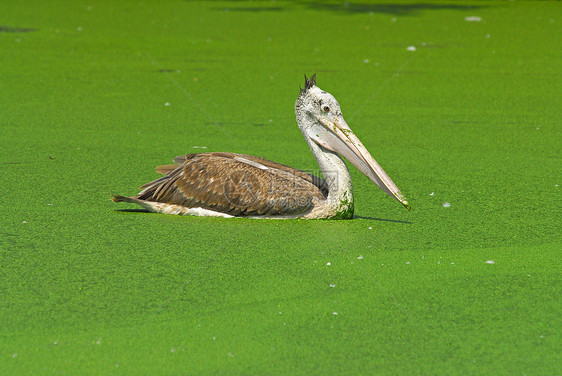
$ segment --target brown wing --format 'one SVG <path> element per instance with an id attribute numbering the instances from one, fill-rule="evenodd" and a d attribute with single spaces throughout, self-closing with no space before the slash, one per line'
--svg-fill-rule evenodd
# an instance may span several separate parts
<path id="1" fill-rule="evenodd" d="M 276 169 L 287 172 L 315 185 L 320 189 L 324 197 L 328 197 L 328 186 L 325 180 L 316 176 L 294 168 L 274 162 L 268 160 L 260 157 L 235 153 L 217 152 L 209 153 L 191 154 L 174 157 L 174 162 L 178 165 L 165 165 L 157 167 L 156 171 L 163 174 L 167 174 L 174 169 L 172 166 L 178 167 L 186 162 L 187 158 L 193 155 L 197 155 L 201 156 L 206 155 L 210 155 L 232 159 L 236 157 L 244 158 L 261 164 L 273 169 Z"/>
<path id="2" fill-rule="evenodd" d="M 184 163 L 173 170 L 171 165 L 158 167 L 157 171 L 168 174 L 142 186 L 143 190 L 137 198 L 143 200 L 169 203 L 189 207 L 200 207 L 236 216 L 279 215 L 287 215 L 303 213 L 312 208 L 314 199 L 323 199 L 327 194 L 326 183 L 321 179 L 307 173 L 257 157 L 231 153 L 198 153 L 175 158 L 173 162 Z"/>

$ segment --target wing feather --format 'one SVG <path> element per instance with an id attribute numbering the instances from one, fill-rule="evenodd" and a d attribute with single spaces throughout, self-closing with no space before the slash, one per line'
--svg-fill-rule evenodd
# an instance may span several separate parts
<path id="1" fill-rule="evenodd" d="M 232 153 L 198 153 L 175 157 L 174 162 L 183 164 L 173 169 L 169 165 L 156 169 L 168 174 L 142 186 L 142 190 L 136 198 L 143 200 L 169 203 L 189 207 L 199 207 L 237 216 L 273 215 L 287 215 L 303 213 L 311 209 L 315 200 L 324 199 L 327 195 L 327 187 L 325 181 L 311 174 L 257 157 Z M 245 164 L 243 159 L 250 162 Z"/>

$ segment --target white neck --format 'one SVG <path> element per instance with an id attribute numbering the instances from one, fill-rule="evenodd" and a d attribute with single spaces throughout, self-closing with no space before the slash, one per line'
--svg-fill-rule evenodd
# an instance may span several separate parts
<path id="1" fill-rule="evenodd" d="M 328 186 L 329 191 L 327 199 L 327 204 L 335 215 L 341 214 L 345 216 L 353 215 L 353 204 L 352 183 L 350 175 L 346 165 L 340 156 L 336 153 L 326 149 L 314 142 L 306 133 L 301 126 L 301 121 L 308 121 L 301 118 L 296 121 L 298 121 L 304 137 L 317 161 L 323 176 Z"/>

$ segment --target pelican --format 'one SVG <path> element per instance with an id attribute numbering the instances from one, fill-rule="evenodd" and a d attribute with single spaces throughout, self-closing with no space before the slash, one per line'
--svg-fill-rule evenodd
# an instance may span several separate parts
<path id="1" fill-rule="evenodd" d="M 164 176 L 143 185 L 139 194 L 131 197 L 116 195 L 112 201 L 134 203 L 152 212 L 202 216 L 291 219 L 296 218 L 352 219 L 354 210 L 351 177 L 342 156 L 385 192 L 410 210 L 410 206 L 398 188 L 355 135 L 343 118 L 338 101 L 330 94 L 316 86 L 316 74 L 309 79 L 305 75 L 305 87 L 301 89 L 295 105 L 296 121 L 321 170 L 324 179 L 302 171 L 258 157 L 242 154 L 218 152 L 188 154 L 174 158 L 174 164 L 156 167 L 156 171 Z"/>

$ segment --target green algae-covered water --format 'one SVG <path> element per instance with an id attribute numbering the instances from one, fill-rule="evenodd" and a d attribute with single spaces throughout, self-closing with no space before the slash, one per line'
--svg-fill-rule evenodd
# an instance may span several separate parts
<path id="1" fill-rule="evenodd" d="M 541 375 L 561 372 L 561 233 L 562 5 L 558 2 L 455 2 L 133 1 L 21 1 L 0 4 L 0 156 L 2 181 L 0 251 L 0 373 L 7 375 L 114 374 L 449 374 Z M 350 126 L 407 197 L 413 208 L 408 212 L 353 168 L 356 219 L 348 221 L 279 221 L 186 217 L 152 214 L 110 202 L 111 194 L 136 194 L 138 186 L 158 176 L 153 168 L 184 152 L 225 151 L 256 155 L 301 169 L 314 170 L 318 167 L 295 123 L 293 105 L 305 74 L 317 73 L 318 85 L 336 96 Z"/>

